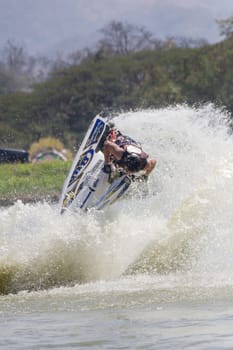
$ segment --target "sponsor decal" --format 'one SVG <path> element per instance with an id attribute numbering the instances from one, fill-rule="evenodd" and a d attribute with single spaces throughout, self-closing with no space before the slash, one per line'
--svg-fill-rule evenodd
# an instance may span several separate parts
<path id="1" fill-rule="evenodd" d="M 104 128 L 105 124 L 102 120 L 98 119 L 97 119 L 92 130 L 90 135 L 85 146 L 85 148 L 89 147 L 89 146 L 98 141 L 98 140 L 101 135 Z"/>
<path id="2" fill-rule="evenodd" d="M 73 201 L 75 197 L 75 195 L 72 191 L 68 193 L 67 192 L 66 196 L 63 201 L 63 208 L 68 207 Z"/>
<path id="3" fill-rule="evenodd" d="M 94 150 L 92 149 L 89 150 L 85 152 L 81 155 L 81 158 L 77 164 L 77 165 L 73 173 L 68 186 L 70 186 L 80 175 L 87 167 L 90 163 L 92 159 L 94 154 Z"/>

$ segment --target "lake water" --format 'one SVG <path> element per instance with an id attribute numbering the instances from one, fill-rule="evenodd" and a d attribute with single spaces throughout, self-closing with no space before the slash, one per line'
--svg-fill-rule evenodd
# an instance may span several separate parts
<path id="1" fill-rule="evenodd" d="M 16 296 L 9 296 L 1 299 L 1 334 L 0 345 L 2 349 L 83 349 L 171 349 L 175 348 L 184 349 L 232 349 L 233 339 L 232 327 L 233 323 L 232 288 L 227 289 L 193 289 L 159 288 L 155 280 L 141 276 L 134 280 L 126 279 L 119 279 L 112 282 L 101 282 L 68 288 L 62 288 L 50 291 L 35 293 L 20 293 Z M 138 285 L 143 284 L 145 288 L 140 290 Z"/>
<path id="2" fill-rule="evenodd" d="M 183 106 L 166 109 L 141 111 L 118 116 L 115 120 L 116 125 L 123 131 L 141 141 L 146 151 L 157 158 L 158 164 L 147 184 L 139 187 L 133 186 L 124 199 L 102 212 L 69 212 L 61 216 L 57 213 L 57 207 L 48 203 L 24 204 L 20 201 L 9 207 L 0 209 L 0 335 L 0 348 L 5 349 L 218 349 L 233 349 L 233 343 L 233 168 L 233 141 L 226 124 L 227 115 L 209 105 L 196 110 Z"/>

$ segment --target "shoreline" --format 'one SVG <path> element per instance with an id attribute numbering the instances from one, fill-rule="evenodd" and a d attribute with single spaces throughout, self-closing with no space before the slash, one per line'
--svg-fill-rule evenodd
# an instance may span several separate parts
<path id="1" fill-rule="evenodd" d="M 24 194 L 22 195 L 17 195 L 5 197 L 0 198 L 0 207 L 8 207 L 14 205 L 17 201 L 21 201 L 25 204 L 30 204 L 28 203 L 34 204 L 38 202 L 42 202 L 44 201 L 50 203 L 57 203 L 59 200 L 59 195 L 55 194 L 46 194 L 38 195 Z"/>

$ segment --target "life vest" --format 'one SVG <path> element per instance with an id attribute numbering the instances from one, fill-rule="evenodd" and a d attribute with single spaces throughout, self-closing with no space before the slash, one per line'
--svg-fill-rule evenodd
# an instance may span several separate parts
<path id="1" fill-rule="evenodd" d="M 117 141 L 119 140 L 116 140 L 116 144 L 117 144 L 124 149 L 124 152 L 121 159 L 118 161 L 116 161 L 116 164 L 120 167 L 129 169 L 128 170 L 128 171 L 136 173 L 144 169 L 146 165 L 148 157 L 148 154 L 144 152 L 140 146 L 132 139 L 126 136 L 121 139 L 119 143 Z"/>
<path id="2" fill-rule="evenodd" d="M 118 129 L 112 129 L 109 134 L 108 139 L 113 142 L 114 142 L 120 147 L 124 149 L 124 152 L 121 159 L 119 160 L 114 160 L 115 165 L 120 168 L 126 169 L 131 172 L 136 173 L 141 172 L 145 173 L 144 172 L 143 170 L 147 162 L 148 154 L 145 153 L 142 149 L 140 145 L 135 140 L 130 137 L 126 135 L 122 135 Z"/>

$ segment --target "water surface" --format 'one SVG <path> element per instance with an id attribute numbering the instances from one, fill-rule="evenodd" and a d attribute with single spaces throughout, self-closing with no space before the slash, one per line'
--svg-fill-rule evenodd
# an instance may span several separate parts
<path id="1" fill-rule="evenodd" d="M 147 184 L 139 187 L 134 185 L 124 199 L 104 211 L 84 213 L 79 211 L 59 215 L 56 206 L 47 203 L 27 204 L 16 202 L 13 206 L 0 209 L 0 327 L 0 347 L 4 349 L 71 349 L 75 348 L 98 349 L 171 349 L 175 348 L 196 349 L 233 349 L 233 254 L 232 250 L 233 242 L 233 141 L 227 125 L 227 114 L 208 105 L 197 109 L 181 106 L 166 109 L 140 111 L 117 116 L 114 123 L 124 132 L 141 141 L 145 150 L 157 158 L 158 164 Z"/>

